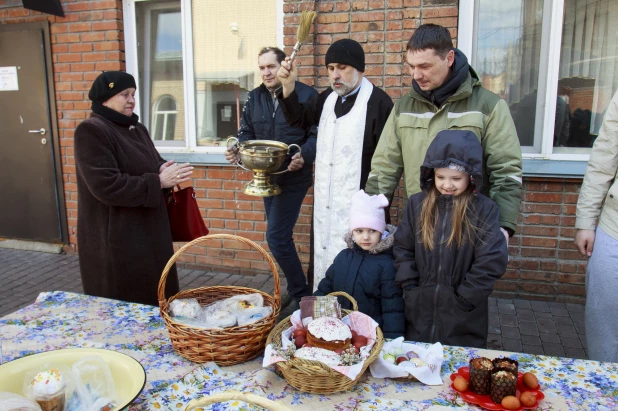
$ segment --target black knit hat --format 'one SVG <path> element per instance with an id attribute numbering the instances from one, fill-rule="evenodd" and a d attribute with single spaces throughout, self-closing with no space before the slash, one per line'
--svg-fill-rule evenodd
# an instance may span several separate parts
<path id="1" fill-rule="evenodd" d="M 123 91 L 129 88 L 136 88 L 136 83 L 134 78 L 132 75 L 122 71 L 107 71 L 100 74 L 94 81 L 88 95 L 89 99 L 94 102 L 103 102 Z"/>
<path id="2" fill-rule="evenodd" d="M 351 39 L 342 39 L 333 43 L 328 49 L 325 58 L 325 64 L 335 63 L 349 65 L 361 72 L 365 72 L 365 55 L 362 46 L 357 42 Z"/>

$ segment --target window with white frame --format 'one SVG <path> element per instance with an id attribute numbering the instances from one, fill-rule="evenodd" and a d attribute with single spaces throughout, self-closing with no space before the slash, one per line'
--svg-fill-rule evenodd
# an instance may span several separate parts
<path id="1" fill-rule="evenodd" d="M 504 98 L 510 107 L 525 157 L 537 158 L 586 160 L 599 130 L 603 116 L 613 95 L 618 88 L 618 0 L 460 0 L 459 46 L 467 55 L 485 87 Z"/>
<path id="2" fill-rule="evenodd" d="M 169 95 L 161 96 L 156 103 L 153 110 L 153 119 L 151 127 L 151 136 L 153 140 L 173 140 L 177 134 L 176 131 L 176 125 L 177 107 L 175 99 Z"/>
<path id="3" fill-rule="evenodd" d="M 266 46 L 282 46 L 283 1 L 279 0 L 248 1 L 240 0 L 134 0 L 124 0 L 127 71 L 138 74 L 138 108 L 142 123 L 150 125 L 151 135 L 157 147 L 175 151 L 223 151 L 227 137 L 237 134 L 240 115 L 249 91 L 262 83 L 257 64 L 257 56 L 260 49 Z"/>

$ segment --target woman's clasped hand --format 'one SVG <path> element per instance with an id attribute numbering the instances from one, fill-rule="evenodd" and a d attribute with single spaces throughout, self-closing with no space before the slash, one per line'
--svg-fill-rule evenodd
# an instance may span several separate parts
<path id="1" fill-rule="evenodd" d="M 194 168 L 188 163 L 178 164 L 173 160 L 170 160 L 161 165 L 159 169 L 159 177 L 162 188 L 170 188 L 183 182 L 190 180 Z"/>

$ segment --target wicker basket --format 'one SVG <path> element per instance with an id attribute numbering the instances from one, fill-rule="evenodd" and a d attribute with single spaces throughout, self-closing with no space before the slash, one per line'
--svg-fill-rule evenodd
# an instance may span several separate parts
<path id="1" fill-rule="evenodd" d="M 172 345 L 176 352 L 188 360 L 198 363 L 213 361 L 221 366 L 227 366 L 242 363 L 257 357 L 264 349 L 267 337 L 274 325 L 280 309 L 280 287 L 278 270 L 272 259 L 263 248 L 251 240 L 238 236 L 223 234 L 216 234 L 201 237 L 184 245 L 171 257 L 164 269 L 158 287 L 158 296 L 161 316 L 168 330 Z M 260 252 L 269 264 L 273 274 L 274 284 L 274 297 L 259 290 L 245 287 L 233 286 L 210 286 L 182 291 L 166 300 L 165 295 L 165 286 L 169 270 L 182 253 L 192 246 L 208 241 L 209 240 L 235 240 L 248 245 Z M 273 310 L 271 315 L 249 325 L 232 327 L 221 329 L 202 329 L 188 326 L 174 321 L 168 312 L 170 302 L 176 299 L 196 298 L 202 306 L 233 296 L 253 293 L 259 293 L 264 297 L 264 306 L 271 306 Z"/>
<path id="2" fill-rule="evenodd" d="M 275 411 L 292 411 L 291 409 L 281 403 L 270 400 L 251 393 L 243 393 L 239 391 L 227 391 L 222 393 L 212 395 L 198 399 L 193 400 L 185 407 L 184 411 L 193 411 L 198 407 L 203 407 L 212 404 L 225 401 L 236 400 L 251 404 L 258 405 L 268 410 Z"/>
<path id="3" fill-rule="evenodd" d="M 383 335 L 379 326 L 376 331 L 376 340 L 369 357 L 365 360 L 362 371 L 358 374 L 357 378 L 353 380 L 318 361 L 308 360 L 296 358 L 283 362 L 279 362 L 274 365 L 276 369 L 290 385 L 301 391 L 318 394 L 328 394 L 348 390 L 358 382 L 370 364 L 376 359 L 380 352 L 383 345 Z M 267 343 L 277 347 L 281 347 L 281 333 L 291 326 L 290 317 L 280 321 L 278 325 L 273 329 L 268 337 Z M 353 306 L 353 311 L 358 310 L 357 301 L 345 292 L 335 292 L 328 295 L 345 297 L 351 301 Z M 348 310 L 343 310 L 344 316 L 348 314 L 352 311 Z"/>

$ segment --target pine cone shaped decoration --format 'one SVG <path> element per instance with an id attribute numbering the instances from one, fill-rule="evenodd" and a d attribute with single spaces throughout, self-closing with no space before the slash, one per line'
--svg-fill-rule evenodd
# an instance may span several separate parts
<path id="1" fill-rule="evenodd" d="M 482 357 L 470 360 L 469 371 L 470 371 L 469 380 L 469 390 L 477 394 L 485 395 L 490 393 L 491 377 L 491 372 L 493 368 L 493 363 L 489 359 Z"/>
<path id="2" fill-rule="evenodd" d="M 518 361 L 505 357 L 498 357 L 500 358 L 496 358 L 492 361 L 494 365 L 494 368 L 503 368 L 508 370 L 513 373 L 517 378 L 518 374 Z"/>
<path id="3" fill-rule="evenodd" d="M 515 396 L 516 394 L 516 388 L 517 376 L 516 378 L 508 368 L 498 368 L 493 371 L 491 377 L 491 390 L 490 394 L 491 398 L 494 403 L 500 404 L 503 398 L 510 395 Z"/>

